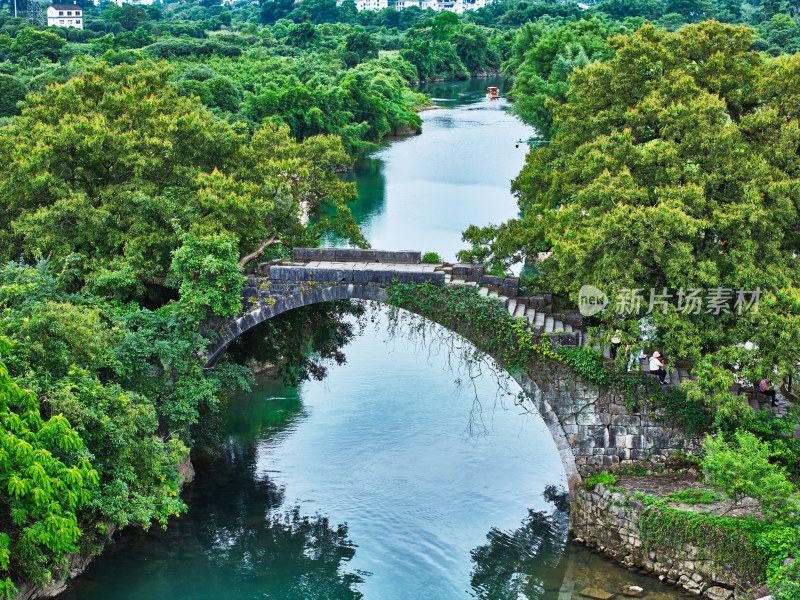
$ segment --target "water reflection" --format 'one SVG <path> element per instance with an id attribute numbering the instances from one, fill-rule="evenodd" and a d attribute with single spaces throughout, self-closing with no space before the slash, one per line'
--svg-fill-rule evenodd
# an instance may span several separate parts
<path id="1" fill-rule="evenodd" d="M 385 166 L 382 160 L 368 156 L 359 160 L 355 166 L 354 170 L 343 175 L 344 181 L 355 182 L 359 200 L 350 207 L 352 211 L 356 222 L 370 230 L 372 221 L 384 210 L 386 192 L 385 194 L 386 183 L 383 171 Z"/>
<path id="2" fill-rule="evenodd" d="M 184 497 L 191 510 L 180 519 L 171 519 L 167 531 L 155 528 L 148 532 L 129 530 L 92 565 L 86 575 L 72 583 L 63 600 L 107 599 L 128 600 L 157 597 L 166 598 L 253 598 L 283 600 L 357 600 L 363 597 L 357 588 L 363 574 L 345 567 L 355 555 L 357 545 L 350 539 L 346 523 L 333 525 L 325 515 L 303 515 L 298 507 L 286 507 L 285 489 L 268 475 L 258 474 L 258 440 L 298 426 L 306 416 L 296 393 L 277 395 L 269 393 L 286 389 L 273 384 L 262 387 L 265 401 L 252 403 L 246 412 L 233 402 L 228 423 L 235 440 L 227 444 L 222 455 L 198 469 L 196 482 L 184 490 Z"/>
<path id="3" fill-rule="evenodd" d="M 299 388 L 286 387 L 276 380 L 264 382 L 251 393 L 232 398 L 224 412 L 225 451 L 214 459 L 197 465 L 197 480 L 183 492 L 190 511 L 163 531 L 127 531 L 82 577 L 70 585 L 67 600 L 137 600 L 153 598 L 176 600 L 350 600 L 465 599 L 498 600 L 579 600 L 579 592 L 590 585 L 619 594 L 625 582 L 634 581 L 646 590 L 648 599 L 668 598 L 655 589 L 660 582 L 612 566 L 566 540 L 566 505 L 559 494 L 540 495 L 550 483 L 564 483 L 563 467 L 549 432 L 539 418 L 504 409 L 497 401 L 497 381 L 487 375 L 471 380 L 465 397 L 459 397 L 449 354 L 390 332 L 382 313 L 376 313 L 363 333 L 348 345 L 347 362 L 331 369 L 325 382 L 308 381 Z M 476 438 L 463 435 L 476 398 L 480 399 L 488 431 Z"/>
<path id="4" fill-rule="evenodd" d="M 558 593 L 562 585 L 566 568 L 563 558 L 567 541 L 569 503 L 565 493 L 557 493 L 554 487 L 548 486 L 544 497 L 554 501 L 555 509 L 551 512 L 539 510 L 529 510 L 520 527 L 512 531 L 503 531 L 493 528 L 487 535 L 488 542 L 472 551 L 471 556 L 475 564 L 471 578 L 471 585 L 477 598 L 482 600 L 535 599 L 544 598 L 547 592 Z"/>

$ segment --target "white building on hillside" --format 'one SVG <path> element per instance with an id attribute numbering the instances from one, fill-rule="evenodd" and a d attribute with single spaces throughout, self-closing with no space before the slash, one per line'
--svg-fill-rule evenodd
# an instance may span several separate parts
<path id="1" fill-rule="evenodd" d="M 467 10 L 477 10 L 496 0 L 395 0 L 394 5 L 395 9 L 399 11 L 403 10 L 412 6 L 416 6 L 424 10 L 430 8 L 437 12 L 446 11 L 454 12 L 457 14 L 462 14 Z M 358 11 L 367 10 L 381 10 L 388 7 L 388 0 L 354 0 Z M 337 5 L 341 4 L 344 0 L 337 0 Z"/>
<path id="2" fill-rule="evenodd" d="M 47 8 L 47 18 L 48 26 L 52 26 L 72 28 L 83 29 L 83 9 L 76 4 L 56 4 L 52 5 Z"/>
<path id="3" fill-rule="evenodd" d="M 110 0 L 119 6 L 129 5 L 148 6 L 154 4 L 157 0 Z"/>
<path id="4" fill-rule="evenodd" d="M 388 8 L 388 0 L 354 0 L 356 7 L 358 11 L 367 10 L 371 10 L 378 11 L 383 9 Z M 341 4 L 342 0 L 337 0 L 337 5 Z"/>

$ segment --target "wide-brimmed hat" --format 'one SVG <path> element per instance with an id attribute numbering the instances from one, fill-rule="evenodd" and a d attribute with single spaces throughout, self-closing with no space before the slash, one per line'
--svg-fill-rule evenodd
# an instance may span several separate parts
<path id="1" fill-rule="evenodd" d="M 657 358 L 661 357 L 660 353 L 657 351 L 655 352 L 654 352 L 652 356 L 655 358 Z"/>

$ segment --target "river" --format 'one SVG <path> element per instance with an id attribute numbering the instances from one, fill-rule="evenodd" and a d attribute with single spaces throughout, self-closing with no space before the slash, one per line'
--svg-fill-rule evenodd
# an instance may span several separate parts
<path id="1" fill-rule="evenodd" d="M 70 587 L 63 600 L 359 599 L 380 600 L 481 598 L 486 600 L 567 599 L 589 585 L 618 593 L 625 582 L 643 586 L 651 600 L 681 596 L 652 579 L 620 568 L 567 541 L 567 515 L 553 491 L 566 483 L 554 442 L 538 415 L 525 413 L 506 395 L 498 394 L 498 381 L 488 368 L 473 377 L 437 343 L 391 333 L 386 314 L 374 307 L 362 321 L 363 331 L 345 348 L 347 364 L 330 367 L 327 379 L 290 388 L 273 379 L 262 380 L 252 392 L 231 398 L 223 415 L 224 451 L 214 462 L 198 467 L 197 480 L 184 490 L 189 513 L 171 521 L 167 531 L 126 532 Z M 438 84 L 423 90 L 450 108 L 425 112 L 422 136 L 390 142 L 359 164 L 353 175 L 361 195 L 355 212 L 374 248 L 425 248 L 452 259 L 461 246 L 460 233 L 466 225 L 503 221 L 517 211 L 507 185 L 524 161 L 524 149 L 513 145 L 532 132 L 507 114 L 505 100 L 489 101 L 483 96 L 487 84 L 506 88 L 505 80 Z"/>
<path id="2" fill-rule="evenodd" d="M 498 86 L 503 94 L 511 88 L 507 79 L 500 78 L 428 84 L 419 89 L 444 108 L 422 112 L 423 134 L 385 143 L 380 150 L 359 161 L 348 178 L 356 183 L 359 199 L 352 208 L 355 217 L 373 247 L 390 250 L 409 249 L 438 252 L 443 259 L 452 261 L 464 246 L 460 235 L 470 224 L 483 225 L 499 223 L 515 216 L 518 210 L 515 199 L 510 192 L 510 183 L 523 166 L 527 145 L 517 143 L 528 138 L 535 132 L 507 112 L 508 104 L 505 98 L 490 100 L 486 98 L 486 86 Z"/>

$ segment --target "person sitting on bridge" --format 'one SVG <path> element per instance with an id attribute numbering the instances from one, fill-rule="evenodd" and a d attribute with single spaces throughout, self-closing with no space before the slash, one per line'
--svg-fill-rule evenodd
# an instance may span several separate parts
<path id="1" fill-rule="evenodd" d="M 766 379 L 762 379 L 760 383 L 759 389 L 761 394 L 765 395 L 771 398 L 771 405 L 776 407 L 776 392 Z"/>
<path id="2" fill-rule="evenodd" d="M 656 350 L 652 355 L 649 362 L 649 369 L 651 374 L 658 375 L 661 384 L 665 386 L 667 372 L 665 369 L 665 364 L 661 357 L 661 354 Z"/>

